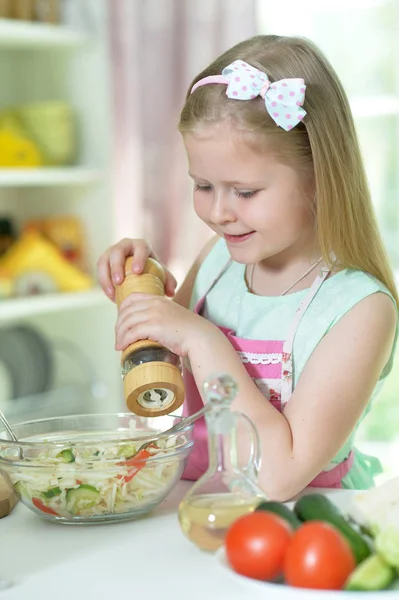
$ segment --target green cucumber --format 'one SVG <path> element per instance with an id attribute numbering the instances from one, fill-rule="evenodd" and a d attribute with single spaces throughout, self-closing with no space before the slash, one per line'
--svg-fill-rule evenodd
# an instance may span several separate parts
<path id="1" fill-rule="evenodd" d="M 128 444 L 121 446 L 118 451 L 118 456 L 124 457 L 125 458 L 129 458 L 133 456 L 136 452 L 136 446 L 132 445 L 126 445 Z"/>
<path id="2" fill-rule="evenodd" d="M 94 486 L 83 484 L 76 488 L 72 488 L 68 490 L 66 495 L 67 509 L 70 513 L 75 514 L 84 509 L 90 508 L 94 506 L 95 502 L 99 495 L 99 491 Z"/>
<path id="3" fill-rule="evenodd" d="M 301 524 L 301 522 L 292 510 L 282 503 L 274 501 L 263 501 L 256 507 L 255 512 L 260 511 L 267 511 L 276 514 L 282 518 L 289 523 L 294 530 L 298 528 Z"/>
<path id="4" fill-rule="evenodd" d="M 14 489 L 19 496 L 21 497 L 25 497 L 27 494 L 25 485 L 20 481 L 19 481 L 14 484 Z"/>
<path id="5" fill-rule="evenodd" d="M 61 489 L 58 487 L 55 487 L 51 488 L 45 492 L 43 494 L 44 497 L 49 499 L 53 497 L 61 494 Z"/>
<path id="6" fill-rule="evenodd" d="M 62 451 L 57 455 L 58 458 L 62 458 L 62 460 L 66 463 L 70 463 L 75 461 L 75 457 L 72 451 L 72 449 L 66 449 Z"/>
<path id="7" fill-rule="evenodd" d="M 352 549 L 355 559 L 358 564 L 367 558 L 371 553 L 370 547 L 366 540 L 354 529 L 350 525 L 338 508 L 326 496 L 316 493 L 312 493 L 304 496 L 297 501 L 294 507 L 294 512 L 301 521 L 306 521 L 317 520 L 326 522 L 334 526 L 348 541 Z"/>
<path id="8" fill-rule="evenodd" d="M 345 585 L 345 590 L 362 591 L 375 591 L 387 589 L 393 582 L 396 575 L 394 569 L 387 564 L 378 555 L 373 554 L 363 561 L 353 572 L 350 576 Z"/>

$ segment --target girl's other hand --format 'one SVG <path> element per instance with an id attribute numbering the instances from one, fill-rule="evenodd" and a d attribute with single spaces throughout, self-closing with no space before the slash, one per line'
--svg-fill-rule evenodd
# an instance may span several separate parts
<path id="1" fill-rule="evenodd" d="M 150 245 L 143 239 L 133 239 L 125 238 L 109 248 L 101 255 L 97 263 L 97 274 L 100 285 L 105 293 L 111 300 L 115 301 L 115 286 L 121 284 L 124 278 L 124 267 L 126 259 L 131 256 L 133 257 L 132 268 L 133 274 L 139 274 L 143 271 L 147 258 L 150 257 L 160 262 Z M 166 275 L 165 294 L 170 297 L 174 295 L 177 282 L 173 275 L 164 267 Z"/>
<path id="2" fill-rule="evenodd" d="M 119 308 L 118 317 L 115 328 L 115 350 L 123 350 L 136 341 L 149 339 L 160 344 L 181 357 L 189 356 L 190 352 L 202 342 L 203 347 L 213 347 L 220 339 L 225 340 L 224 334 L 211 322 L 174 302 L 164 297 L 139 293 L 133 293 L 123 300 Z"/>

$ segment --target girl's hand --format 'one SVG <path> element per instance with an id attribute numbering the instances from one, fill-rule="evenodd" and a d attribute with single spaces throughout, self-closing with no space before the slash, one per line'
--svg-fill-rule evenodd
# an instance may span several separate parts
<path id="1" fill-rule="evenodd" d="M 181 357 L 186 357 L 199 339 L 206 337 L 207 343 L 212 344 L 212 340 L 216 340 L 220 336 L 224 337 L 217 327 L 202 317 L 164 297 L 138 293 L 133 293 L 121 303 L 115 328 L 116 339 L 115 350 L 122 350 L 135 341 L 145 339 L 150 339 L 159 343 Z"/>
<path id="2" fill-rule="evenodd" d="M 160 262 L 158 258 L 146 241 L 142 239 L 131 239 L 125 238 L 105 251 L 100 257 L 97 263 L 97 271 L 99 283 L 106 294 L 111 300 L 115 301 L 115 285 L 119 285 L 124 280 L 124 267 L 126 259 L 131 256 L 133 257 L 132 270 L 135 274 L 139 274 L 143 271 L 147 258 L 151 257 Z M 166 275 L 165 292 L 166 295 L 172 297 L 174 294 L 177 282 L 173 275 L 164 267 Z"/>

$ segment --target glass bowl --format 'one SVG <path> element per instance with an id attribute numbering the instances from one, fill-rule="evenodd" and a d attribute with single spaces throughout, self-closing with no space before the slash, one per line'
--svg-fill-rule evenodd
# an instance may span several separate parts
<path id="1" fill-rule="evenodd" d="M 76 415 L 36 420 L 12 425 L 19 443 L 8 440 L 5 430 L 0 428 L 0 472 L 11 483 L 22 502 L 35 513 L 51 521 L 69 524 L 84 524 L 132 519 L 151 511 L 165 498 L 180 479 L 193 444 L 193 425 L 189 425 L 172 436 L 164 431 L 181 421 L 181 417 L 170 415 L 159 417 L 140 417 L 130 413 L 114 414 Z M 149 442 L 148 446 L 140 450 L 141 446 Z"/>

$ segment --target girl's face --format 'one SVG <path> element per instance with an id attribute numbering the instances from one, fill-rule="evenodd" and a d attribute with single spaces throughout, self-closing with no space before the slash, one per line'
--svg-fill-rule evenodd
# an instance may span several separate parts
<path id="1" fill-rule="evenodd" d="M 189 163 L 189 173 L 194 182 L 194 207 L 197 214 L 206 224 L 225 240 L 232 258 L 237 262 L 246 264 L 286 260 L 294 256 L 311 254 L 315 244 L 314 221 L 306 201 L 303 181 L 295 169 L 279 162 L 273 154 L 257 152 L 244 143 L 239 143 L 240 135 L 225 123 L 214 127 L 207 127 L 194 134 L 188 132 L 183 136 Z"/>

